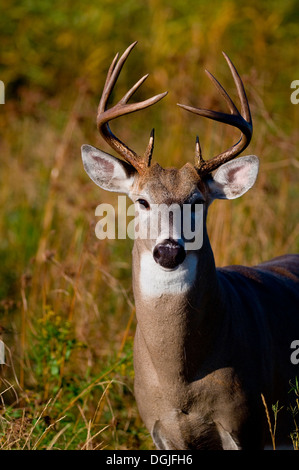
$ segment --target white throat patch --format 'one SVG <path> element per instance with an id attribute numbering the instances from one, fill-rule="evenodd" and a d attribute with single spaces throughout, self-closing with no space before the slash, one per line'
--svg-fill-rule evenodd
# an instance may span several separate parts
<path id="1" fill-rule="evenodd" d="M 178 266 L 175 270 L 168 270 L 164 269 L 155 262 L 151 253 L 147 252 L 142 254 L 140 260 L 140 289 L 142 294 L 149 297 L 158 297 L 164 294 L 180 294 L 188 291 L 191 287 L 196 277 L 197 257 L 193 254 L 187 254 L 187 255 L 183 263 Z"/>

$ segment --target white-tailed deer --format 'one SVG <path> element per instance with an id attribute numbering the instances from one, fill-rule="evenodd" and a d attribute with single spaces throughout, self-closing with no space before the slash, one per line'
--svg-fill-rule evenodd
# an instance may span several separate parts
<path id="1" fill-rule="evenodd" d="M 203 209 L 203 243 L 200 249 L 186 250 L 184 236 L 169 231 L 169 220 L 161 220 L 157 239 L 135 239 L 133 251 L 133 285 L 136 308 L 137 325 L 134 346 L 135 392 L 139 411 L 158 449 L 246 449 L 263 448 L 268 429 L 261 394 L 270 408 L 278 401 L 285 406 L 278 416 L 277 440 L 288 418 L 289 382 L 299 372 L 290 360 L 292 340 L 299 339 L 299 255 L 285 255 L 254 267 L 234 266 L 216 269 L 205 223 L 208 207 L 214 199 L 234 199 L 244 194 L 255 183 L 259 165 L 257 156 L 246 156 L 235 159 L 249 144 L 252 134 L 251 114 L 242 81 L 229 58 L 224 55 L 233 76 L 241 103 L 240 113 L 226 92 L 213 76 L 208 74 L 230 107 L 230 114 L 180 105 L 184 109 L 199 115 L 234 126 L 241 131 L 241 138 L 237 144 L 208 161 L 203 160 L 197 138 L 195 164 L 186 163 L 181 169 L 163 168 L 157 163 L 151 164 L 154 140 L 153 132 L 144 156 L 140 157 L 113 134 L 108 123 L 115 118 L 148 107 L 162 99 L 166 92 L 139 103 L 127 104 L 130 98 L 147 77 L 142 77 L 115 106 L 107 110 L 107 102 L 126 59 L 136 43 L 133 43 L 120 58 L 116 56 L 110 67 L 98 109 L 97 126 L 102 136 L 125 161 L 121 160 L 88 145 L 83 145 L 82 154 L 85 170 L 94 182 L 103 189 L 127 194 L 134 202 L 139 213 L 139 223 L 146 223 L 151 217 L 151 206 L 159 204 L 200 205 Z M 286 434 L 293 430 L 290 425 Z"/>

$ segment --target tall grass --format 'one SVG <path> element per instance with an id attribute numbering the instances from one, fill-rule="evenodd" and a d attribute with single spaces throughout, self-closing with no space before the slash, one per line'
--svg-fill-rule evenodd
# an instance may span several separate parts
<path id="1" fill-rule="evenodd" d="M 290 103 L 290 84 L 295 78 L 296 49 L 291 41 L 295 38 L 296 2 L 251 2 L 249 7 L 234 1 L 220 1 L 217 8 L 210 2 L 190 2 L 190 10 L 180 1 L 147 0 L 142 8 L 135 2 L 90 2 L 88 7 L 76 1 L 72 8 L 45 2 L 39 7 L 10 0 L 10 9 L 3 11 L 1 35 L 6 47 L 1 60 L 2 79 L 7 83 L 6 104 L 0 109 L 1 149 L 0 204 L 2 208 L 0 250 L 0 334 L 6 345 L 6 364 L 1 370 L 0 449 L 149 449 L 153 444 L 138 415 L 133 394 L 132 344 L 135 326 L 134 307 L 131 284 L 131 240 L 98 241 L 94 232 L 96 220 L 94 209 L 101 202 L 116 202 L 116 196 L 99 191 L 83 172 L 79 147 L 85 142 L 108 149 L 97 136 L 94 123 L 97 103 L 108 65 L 117 50 L 121 51 L 137 37 L 140 44 L 129 59 L 115 94 L 115 100 L 144 73 L 151 72 L 150 78 L 136 99 L 167 90 L 171 91 L 166 100 L 140 115 L 131 115 L 112 124 L 117 133 L 137 151 L 143 152 L 151 127 L 156 127 L 155 157 L 161 164 L 179 166 L 193 159 L 195 136 L 199 134 L 205 158 L 229 146 L 238 135 L 226 127 L 191 116 L 176 107 L 176 101 L 218 109 L 224 106 L 202 71 L 206 67 L 217 76 L 234 96 L 232 80 L 221 55 L 222 48 L 229 53 L 243 77 L 251 105 L 254 123 L 254 137 L 249 151 L 261 157 L 260 175 L 254 188 L 240 200 L 216 202 L 209 212 L 208 229 L 218 266 L 235 263 L 252 264 L 288 252 L 299 252 L 298 196 L 298 108 Z M 35 28 L 24 19 L 22 42 L 19 19 L 30 16 Z"/>

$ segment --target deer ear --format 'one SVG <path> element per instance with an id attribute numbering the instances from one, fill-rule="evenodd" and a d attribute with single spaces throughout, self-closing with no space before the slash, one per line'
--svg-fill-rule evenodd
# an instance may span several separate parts
<path id="1" fill-rule="evenodd" d="M 257 177 L 259 166 L 259 158 L 253 155 L 238 158 L 226 163 L 219 167 L 215 174 L 207 181 L 212 199 L 234 199 L 240 197 L 250 189 L 254 184 Z"/>
<path id="2" fill-rule="evenodd" d="M 81 151 L 84 168 L 89 176 L 97 185 L 106 190 L 128 194 L 132 186 L 136 170 L 131 165 L 89 145 L 82 145 Z"/>

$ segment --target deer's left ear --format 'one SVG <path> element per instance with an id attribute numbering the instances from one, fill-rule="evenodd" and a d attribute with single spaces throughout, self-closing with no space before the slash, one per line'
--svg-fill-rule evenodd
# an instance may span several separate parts
<path id="1" fill-rule="evenodd" d="M 250 189 L 254 184 L 257 177 L 259 166 L 259 158 L 253 155 L 248 156 L 239 157 L 222 165 L 208 181 L 208 185 L 210 193 L 212 199 L 234 199 L 240 197 Z"/>
<path id="2" fill-rule="evenodd" d="M 134 176 L 136 173 L 135 169 L 129 164 L 110 155 L 96 148 L 89 145 L 83 145 L 81 149 L 83 163 L 85 170 L 91 179 L 99 186 L 103 189 L 110 191 L 128 194 L 134 181 Z"/>

